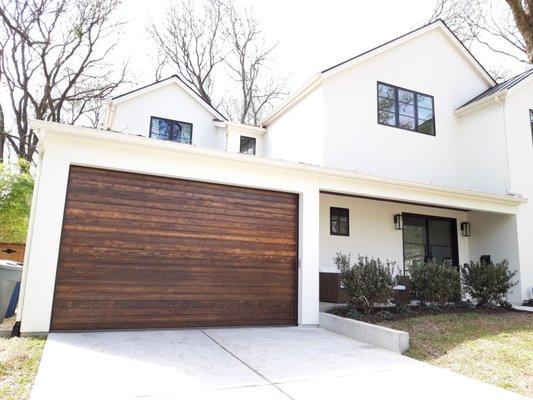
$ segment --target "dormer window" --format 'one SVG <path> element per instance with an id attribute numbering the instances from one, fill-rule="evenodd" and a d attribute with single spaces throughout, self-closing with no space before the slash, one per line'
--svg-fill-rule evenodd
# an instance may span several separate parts
<path id="1" fill-rule="evenodd" d="M 180 143 L 191 144 L 192 142 L 192 124 L 190 123 L 158 117 L 151 117 L 150 130 L 150 137 L 162 140 L 166 140 Z"/>
<path id="2" fill-rule="evenodd" d="M 383 83 L 378 82 L 377 88 L 378 108 L 378 123 L 384 125 L 417 132 L 429 135 L 435 135 L 434 100 L 433 96 L 420 93 Z"/>
<path id="3" fill-rule="evenodd" d="M 240 153 L 245 154 L 251 155 L 255 155 L 256 153 L 256 139 L 251 137 L 244 136 L 240 136 Z"/>

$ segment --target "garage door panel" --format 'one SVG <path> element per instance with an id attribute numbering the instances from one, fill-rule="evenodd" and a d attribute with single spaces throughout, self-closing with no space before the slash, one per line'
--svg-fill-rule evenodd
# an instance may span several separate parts
<path id="1" fill-rule="evenodd" d="M 198 203 L 194 204 L 182 203 L 176 200 L 170 200 L 163 197 L 158 199 L 157 196 L 143 198 L 141 197 L 126 196 L 121 193 L 113 193 L 108 191 L 104 194 L 100 194 L 96 191 L 75 189 L 71 190 L 71 199 L 75 201 L 88 203 L 107 204 L 112 197 L 114 204 L 134 207 L 164 210 L 170 213 L 171 211 L 194 213 L 196 218 L 201 218 L 205 215 L 214 215 L 251 218 L 257 218 L 261 220 L 271 221 L 281 217 L 287 217 L 288 213 L 277 212 L 277 209 L 266 213 L 265 208 L 268 210 L 268 203 L 261 207 L 257 207 L 247 210 L 242 207 L 233 207 L 230 205 L 224 207 Z"/>
<path id="2" fill-rule="evenodd" d="M 51 325 L 52 330 L 155 328 L 206 326 L 274 325 L 294 324 L 296 319 L 295 300 L 297 247 L 297 195 L 135 174 L 71 166 Z"/>
<path id="3" fill-rule="evenodd" d="M 268 240 L 273 239 L 282 240 L 294 243 L 294 238 L 290 238 L 280 239 L 280 233 L 290 233 L 294 231 L 294 227 L 291 229 L 284 227 L 285 229 L 269 227 L 264 225 L 242 225 L 224 223 L 216 224 L 213 220 L 185 219 L 168 218 L 164 221 L 162 217 L 157 222 L 148 217 L 143 221 L 143 215 L 127 216 L 122 219 L 108 217 L 99 213 L 87 213 L 88 215 L 84 217 L 69 215 L 65 216 L 65 226 L 70 231 L 100 231 L 115 232 L 117 228 L 129 233 L 136 234 L 149 234 L 157 231 L 158 235 L 164 233 L 169 236 L 177 236 L 184 233 L 195 234 L 203 234 L 207 233 L 212 234 L 213 228 L 217 228 L 217 232 L 221 235 L 236 235 L 239 237 L 258 238 L 262 240 Z M 99 222 L 98 226 L 94 226 L 94 218 L 98 218 Z"/>
<path id="4" fill-rule="evenodd" d="M 256 189 L 243 187 L 229 186 L 224 186 L 202 182 L 181 180 L 179 189 L 177 189 L 172 179 L 161 177 L 149 176 L 139 175 L 135 183 L 129 183 L 123 180 L 123 172 L 94 170 L 88 180 L 85 171 L 72 171 L 70 175 L 73 179 L 71 187 L 81 187 L 84 183 L 89 182 L 94 183 L 98 188 L 100 183 L 105 183 L 116 185 L 115 187 L 137 187 L 141 186 L 143 190 L 154 188 L 166 190 L 177 193 L 194 193 L 212 195 L 214 187 L 218 194 L 237 199 L 254 199 L 263 202 L 274 202 L 273 207 L 287 207 L 294 199 L 294 194 L 264 190 L 259 193 Z"/>

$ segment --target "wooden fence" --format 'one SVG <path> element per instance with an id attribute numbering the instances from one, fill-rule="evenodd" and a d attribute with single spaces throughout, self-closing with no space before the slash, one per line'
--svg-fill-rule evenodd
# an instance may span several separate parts
<path id="1" fill-rule="evenodd" d="M 5 259 L 20 262 L 22 263 L 24 259 L 25 244 L 8 243 L 0 243 L 0 259 Z"/>

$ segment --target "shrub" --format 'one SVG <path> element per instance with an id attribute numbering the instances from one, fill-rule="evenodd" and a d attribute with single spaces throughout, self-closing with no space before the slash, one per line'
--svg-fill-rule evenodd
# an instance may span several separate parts
<path id="1" fill-rule="evenodd" d="M 456 267 L 453 267 L 450 262 L 439 263 L 434 261 L 430 261 L 421 265 L 410 268 L 411 286 L 411 290 L 416 299 L 423 305 L 433 305 L 437 304 L 442 306 L 451 301 L 455 301 L 460 299 L 460 275 Z"/>
<path id="2" fill-rule="evenodd" d="M 393 288 L 394 284 L 393 271 L 395 264 L 388 261 L 384 263 L 379 259 L 358 256 L 357 262 L 352 265 L 350 257 L 339 253 L 334 259 L 334 262 L 340 271 L 340 279 L 346 293 L 348 307 L 360 310 L 366 314 L 370 313 L 376 304 L 389 302 L 393 296 Z"/>
<path id="3" fill-rule="evenodd" d="M 478 306 L 489 306 L 497 304 L 503 304 L 505 296 L 516 283 L 512 281 L 516 273 L 509 270 L 508 261 L 504 260 L 497 264 L 491 263 L 481 263 L 472 261 L 462 268 L 463 284 L 465 291 L 475 301 Z"/>

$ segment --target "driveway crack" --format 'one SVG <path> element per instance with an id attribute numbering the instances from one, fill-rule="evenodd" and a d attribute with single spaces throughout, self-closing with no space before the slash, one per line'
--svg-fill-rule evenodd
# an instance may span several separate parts
<path id="1" fill-rule="evenodd" d="M 264 375 L 255 369 L 224 346 L 206 332 L 206 331 L 202 330 L 203 333 L 217 345 L 226 352 L 246 367 L 259 376 L 264 380 L 274 387 L 288 398 L 294 400 L 294 398 L 287 393 L 282 389 L 274 382 L 269 379 Z"/>

